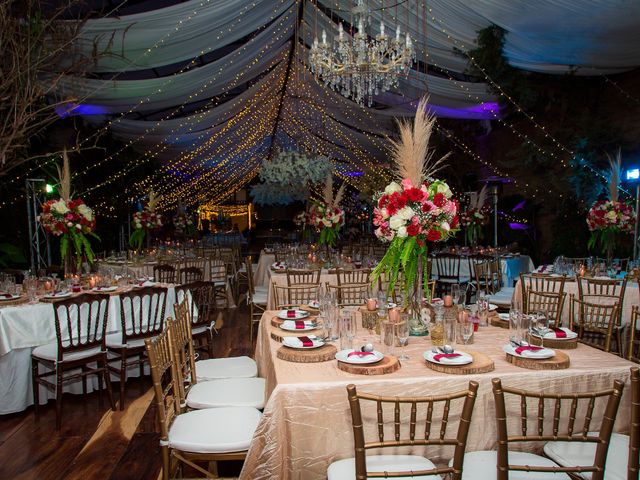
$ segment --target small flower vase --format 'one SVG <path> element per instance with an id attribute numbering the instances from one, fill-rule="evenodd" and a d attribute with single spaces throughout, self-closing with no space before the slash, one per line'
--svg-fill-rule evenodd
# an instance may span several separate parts
<path id="1" fill-rule="evenodd" d="M 64 277 L 69 278 L 74 275 L 78 273 L 76 256 L 71 246 L 68 246 L 67 250 L 63 260 L 64 270 Z"/>
<path id="2" fill-rule="evenodd" d="M 418 263 L 416 277 L 413 283 L 411 292 L 407 300 L 405 311 L 410 314 L 410 336 L 425 336 L 429 334 L 427 326 L 429 313 L 424 303 L 424 293 L 423 274 L 424 270 L 423 257 L 418 255 Z"/>

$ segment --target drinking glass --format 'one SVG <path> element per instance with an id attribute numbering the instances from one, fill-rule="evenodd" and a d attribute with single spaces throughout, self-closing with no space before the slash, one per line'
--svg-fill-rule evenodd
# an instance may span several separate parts
<path id="1" fill-rule="evenodd" d="M 404 348 L 408 341 L 410 329 L 409 324 L 410 315 L 406 313 L 402 313 L 400 317 L 400 322 L 396 323 L 396 334 L 401 350 L 400 360 L 408 360 L 409 358 L 404 352 Z"/>
<path id="2" fill-rule="evenodd" d="M 395 350 L 396 336 L 396 323 L 387 320 L 382 323 L 381 328 L 381 339 L 383 344 L 385 348 L 385 354 L 390 355 L 394 355 Z"/>
<path id="3" fill-rule="evenodd" d="M 468 319 L 461 321 L 459 325 L 460 330 L 460 334 L 464 345 L 466 345 L 473 334 L 474 327 L 472 322 Z"/>
<path id="4" fill-rule="evenodd" d="M 535 328 L 541 339 L 541 345 L 544 349 L 544 337 L 549 331 L 549 319 L 545 311 L 538 311 L 535 315 Z"/>
<path id="5" fill-rule="evenodd" d="M 354 320 L 353 312 L 346 310 L 342 310 L 340 314 L 340 350 L 353 350 L 353 345 L 356 333 L 355 318 Z"/>
<path id="6" fill-rule="evenodd" d="M 459 284 L 453 284 L 451 287 L 451 294 L 454 305 L 458 305 L 461 287 Z"/>
<path id="7" fill-rule="evenodd" d="M 477 314 L 480 320 L 480 326 L 488 326 L 488 299 L 484 291 L 480 291 L 478 295 L 477 306 Z"/>
<path id="8" fill-rule="evenodd" d="M 522 336 L 522 313 L 518 309 L 512 308 L 509 312 L 509 339 L 519 344 L 525 339 Z"/>
<path id="9" fill-rule="evenodd" d="M 444 341 L 445 345 L 449 345 L 455 350 L 456 346 L 457 320 L 455 319 L 446 319 L 444 322 Z"/>
<path id="10" fill-rule="evenodd" d="M 467 291 L 468 287 L 469 286 L 465 287 L 460 286 L 458 291 L 458 295 L 457 304 L 462 306 L 464 309 L 464 307 L 466 303 Z M 454 302 L 456 301 L 454 296 Z"/>

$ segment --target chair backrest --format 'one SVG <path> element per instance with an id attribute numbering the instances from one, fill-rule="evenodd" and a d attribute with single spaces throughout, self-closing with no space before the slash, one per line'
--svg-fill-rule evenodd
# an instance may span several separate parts
<path id="1" fill-rule="evenodd" d="M 533 314 L 537 312 L 544 312 L 550 320 L 551 326 L 556 327 L 560 327 L 562 322 L 562 314 L 566 297 L 566 293 L 546 292 L 540 292 L 528 289 L 523 297 L 523 313 L 528 314 Z"/>
<path id="2" fill-rule="evenodd" d="M 523 297 L 527 290 L 531 290 L 542 293 L 563 293 L 566 280 L 566 276 L 553 276 L 546 274 L 527 274 L 521 273 L 520 277 L 521 283 L 521 287 L 523 291 Z"/>
<path id="3" fill-rule="evenodd" d="M 371 287 L 369 283 L 365 283 L 361 284 L 331 285 L 327 285 L 329 291 L 335 291 L 338 305 L 342 307 L 347 306 L 360 306 L 366 303 L 367 299 L 371 297 Z"/>
<path id="4" fill-rule="evenodd" d="M 638 305 L 632 307 L 632 313 L 628 327 L 628 342 L 626 358 L 630 361 L 637 363 L 640 363 L 640 334 L 637 330 L 640 326 L 639 320 L 640 312 Z"/>
<path id="5" fill-rule="evenodd" d="M 108 315 L 109 294 L 94 294 L 86 293 L 75 297 L 59 301 L 54 304 L 55 322 L 56 335 L 58 348 L 58 361 L 63 361 L 65 354 L 94 348 L 99 346 L 103 351 L 105 347 L 105 338 Z"/>
<path id="6" fill-rule="evenodd" d="M 508 480 L 510 471 L 584 473 L 590 471 L 592 480 L 603 480 L 606 457 L 613 428 L 624 386 L 620 380 L 614 380 L 612 389 L 596 392 L 572 393 L 561 394 L 545 393 L 503 387 L 500 379 L 494 378 L 492 382 L 496 411 L 497 433 L 497 480 Z M 523 442 L 559 441 L 591 443 L 597 444 L 593 465 L 546 467 L 530 465 L 513 465 L 509 463 L 509 444 Z M 508 433 L 508 419 L 518 418 L 514 408 L 507 411 L 505 394 L 519 397 L 519 401 L 509 401 L 509 405 L 519 408 L 519 432 L 513 436 Z M 591 426 L 596 402 L 600 397 L 607 400 L 598 434 Z M 553 422 L 545 429 L 545 409 L 546 405 L 553 405 Z M 532 412 L 534 428 L 530 428 L 532 424 L 527 415 Z M 570 411 L 568 419 L 566 405 L 570 401 Z M 567 401 L 563 410 L 562 401 Z M 579 419 L 584 412 L 583 421 Z M 528 407 L 533 404 L 533 408 Z"/>
<path id="7" fill-rule="evenodd" d="M 578 337 L 581 342 L 599 349 L 609 352 L 611 348 L 611 342 L 613 335 L 613 329 L 617 322 L 619 305 L 614 296 L 609 303 L 595 303 L 583 301 L 575 298 L 573 294 L 570 297 L 570 315 L 571 323 L 569 328 L 573 329 L 577 329 Z"/>
<path id="8" fill-rule="evenodd" d="M 193 283 L 191 282 L 202 281 L 204 278 L 204 273 L 203 269 L 193 266 L 189 266 L 180 268 L 179 274 L 180 278 L 180 284 Z"/>
<path id="9" fill-rule="evenodd" d="M 435 264 L 437 271 L 438 279 L 441 280 L 447 279 L 452 280 L 459 280 L 461 258 L 459 255 L 447 254 L 439 254 L 434 257 Z"/>
<path id="10" fill-rule="evenodd" d="M 194 267 L 199 269 L 203 271 L 203 273 L 206 269 L 207 259 L 202 257 L 198 257 L 200 258 L 192 258 L 183 260 L 181 264 L 181 269 L 183 268 Z"/>
<path id="11" fill-rule="evenodd" d="M 247 256 L 245 260 L 246 269 L 247 275 L 247 290 L 248 288 L 247 296 L 247 300 L 249 303 L 252 299 L 255 292 L 255 288 L 253 274 L 253 256 Z"/>
<path id="12" fill-rule="evenodd" d="M 227 266 L 223 260 L 217 259 L 211 259 L 209 263 L 209 280 L 213 282 L 227 282 Z"/>
<path id="13" fill-rule="evenodd" d="M 318 300 L 320 285 L 301 285 L 289 287 L 277 285 L 272 283 L 275 303 L 275 309 L 297 308 L 303 305 L 308 305 L 310 302 Z"/>
<path id="14" fill-rule="evenodd" d="M 186 302 L 185 304 L 188 309 L 188 313 L 192 321 L 192 327 L 196 328 L 203 325 L 209 326 L 217 309 L 216 287 L 214 282 L 197 281 L 177 286 L 175 290 L 176 294 L 176 301 L 181 303 Z"/>
<path id="15" fill-rule="evenodd" d="M 495 282 L 493 276 L 493 271 L 491 261 L 474 262 L 471 264 L 473 268 L 472 272 L 474 276 L 478 290 L 487 292 L 488 293 L 495 293 Z"/>
<path id="16" fill-rule="evenodd" d="M 176 283 L 176 270 L 175 266 L 168 264 L 157 264 L 159 265 L 154 265 L 153 270 L 154 281 L 162 283 Z"/>
<path id="17" fill-rule="evenodd" d="M 153 286 L 136 289 L 120 294 L 120 310 L 121 316 L 122 338 L 124 345 L 129 340 L 149 337 L 154 336 L 162 332 L 164 325 L 164 318 L 167 290 L 168 289 L 164 287 Z"/>
<path id="18" fill-rule="evenodd" d="M 292 269 L 286 268 L 287 286 L 306 285 L 319 285 L 320 283 L 321 269 Z"/>
<path id="19" fill-rule="evenodd" d="M 401 476 L 412 477 L 451 474 L 453 479 L 458 480 L 461 476 L 463 460 L 472 413 L 477 394 L 478 382 L 470 381 L 468 389 L 446 395 L 418 397 L 387 397 L 358 392 L 354 384 L 347 385 L 347 390 L 352 419 L 355 449 L 356 480 L 364 480 L 371 478 L 383 478 Z M 454 447 L 453 461 L 451 466 L 419 471 L 403 472 L 394 472 L 391 476 L 386 472 L 368 472 L 366 464 L 366 449 L 391 448 L 416 445 L 425 446 L 435 445 L 440 446 L 448 445 Z M 373 441 L 367 442 L 365 438 L 361 401 L 375 402 L 377 414 L 377 434 Z M 393 439 L 385 440 L 383 404 L 393 404 L 394 426 Z M 451 412 L 451 403 L 458 399 L 463 399 L 457 434 L 449 436 L 447 430 L 450 415 L 457 417 L 458 412 Z M 403 436 L 400 421 L 403 404 L 410 412 L 408 435 Z M 418 409 L 424 417 L 424 428 L 418 426 Z M 437 422 L 440 406 L 442 410 L 440 422 Z M 436 431 L 434 427 L 439 423 L 440 428 Z"/>
<path id="20" fill-rule="evenodd" d="M 176 319 L 169 324 L 166 330 L 168 333 L 170 344 L 170 350 L 173 357 L 176 369 L 176 378 L 181 400 L 181 407 L 184 408 L 188 390 L 197 383 L 196 369 L 192 333 L 192 324 L 191 319 L 188 314 L 188 305 L 184 302 L 175 305 Z"/>
<path id="21" fill-rule="evenodd" d="M 370 282 L 370 278 L 371 269 L 362 269 L 346 270 L 339 268 L 337 271 L 337 283 L 339 286 L 346 285 L 363 284 L 367 284 Z"/>
<path id="22" fill-rule="evenodd" d="M 149 361 L 153 384 L 156 407 L 159 422 L 161 439 L 163 441 L 168 441 L 169 430 L 175 418 L 181 411 L 181 406 L 182 399 L 176 374 L 175 361 L 171 351 L 170 340 L 166 330 L 154 338 L 145 340 L 145 345 Z M 168 324 L 172 323 L 172 319 L 167 319 Z"/>
<path id="23" fill-rule="evenodd" d="M 579 298 L 584 301 L 584 297 L 602 296 L 605 297 L 617 297 L 621 305 L 622 303 L 626 289 L 627 282 L 627 278 L 621 279 L 605 279 L 586 277 L 577 277 L 576 280 L 578 287 Z"/>
<path id="24" fill-rule="evenodd" d="M 640 463 L 639 459 L 640 453 L 640 368 L 636 367 L 631 367 L 631 419 L 628 466 L 628 473 L 627 480 L 635 480 L 640 478 Z"/>

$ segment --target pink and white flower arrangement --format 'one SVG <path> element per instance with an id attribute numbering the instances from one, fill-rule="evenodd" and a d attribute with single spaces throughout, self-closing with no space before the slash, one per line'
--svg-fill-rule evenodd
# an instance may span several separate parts
<path id="1" fill-rule="evenodd" d="M 163 226 L 162 219 L 162 215 L 144 210 L 143 211 L 135 212 L 133 216 L 132 224 L 135 229 L 154 230 L 161 228 Z"/>
<path id="2" fill-rule="evenodd" d="M 317 229 L 320 230 L 324 228 L 334 228 L 343 226 L 345 222 L 345 215 L 344 210 L 338 207 L 330 206 L 323 203 L 315 203 L 310 207 L 308 215 L 310 224 Z"/>
<path id="3" fill-rule="evenodd" d="M 149 195 L 149 200 L 143 210 L 134 213 L 132 219 L 132 225 L 134 229 L 130 236 L 129 241 L 130 246 L 139 251 L 142 247 L 144 239 L 147 233 L 158 229 L 163 226 L 163 222 L 162 215 L 155 212 L 155 207 L 162 197 L 155 195 L 152 190 Z"/>
<path id="4" fill-rule="evenodd" d="M 315 199 L 310 202 L 312 202 L 307 214 L 309 224 L 317 230 L 320 234 L 318 241 L 320 245 L 327 245 L 327 247 L 331 247 L 335 246 L 339 233 L 340 228 L 345 224 L 345 212 L 339 205 L 343 197 L 345 186 L 344 184 L 340 187 L 334 197 L 333 188 L 333 181 L 332 174 L 329 174 L 325 182 L 322 199 Z"/>
<path id="5" fill-rule="evenodd" d="M 194 221 L 192 217 L 185 213 L 177 213 L 173 218 L 173 224 L 177 233 L 188 235 L 192 235 L 195 231 Z"/>

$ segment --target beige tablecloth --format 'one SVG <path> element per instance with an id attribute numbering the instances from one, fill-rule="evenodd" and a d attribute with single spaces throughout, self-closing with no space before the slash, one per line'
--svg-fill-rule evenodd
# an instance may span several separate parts
<path id="1" fill-rule="evenodd" d="M 622 307 L 622 313 L 621 320 L 623 327 L 630 323 L 632 307 L 639 304 L 640 294 L 637 282 L 628 282 L 626 288 L 625 295 Z M 570 319 L 570 305 L 571 301 L 570 296 L 572 293 L 578 299 L 578 287 L 577 282 L 568 280 L 564 285 L 564 291 L 566 295 L 565 301 L 563 306 L 562 321 L 563 325 L 568 326 Z M 517 301 L 521 304 L 522 298 L 522 290 L 520 281 L 517 282 L 514 295 Z M 640 330 L 640 325 L 638 327 Z"/>
<path id="2" fill-rule="evenodd" d="M 353 436 L 346 390 L 346 384 L 355 383 L 360 391 L 388 395 L 432 395 L 466 389 L 470 380 L 478 381 L 480 386 L 469 433 L 467 451 L 494 448 L 496 439 L 494 402 L 491 387 L 491 378 L 501 377 L 505 385 L 538 391 L 571 392 L 610 388 L 614 379 L 624 380 L 627 384 L 616 422 L 615 431 L 627 432 L 630 415 L 629 368 L 632 364 L 617 357 L 580 344 L 576 350 L 566 351 L 571 358 L 571 368 L 557 371 L 536 371 L 519 368 L 508 363 L 502 350 L 508 331 L 486 326 L 476 336 L 475 344 L 466 349 L 480 351 L 490 356 L 495 363 L 495 371 L 486 374 L 467 376 L 438 373 L 426 367 L 421 354 L 431 346 L 428 339 L 412 338 L 406 352 L 410 357 L 399 371 L 383 376 L 371 377 L 349 374 L 337 369 L 335 360 L 311 364 L 293 363 L 277 359 L 276 352 L 280 345 L 269 337 L 269 321 L 274 312 L 266 312 L 262 318 L 256 348 L 256 358 L 261 376 L 266 378 L 269 398 L 246 459 L 240 478 L 248 480 L 271 479 L 325 479 L 327 466 L 333 461 L 354 455 Z M 425 454 L 432 459 L 451 458 L 452 450 L 414 448 L 413 453 Z M 359 328 L 356 345 L 378 339 Z M 519 422 L 519 402 L 509 403 L 507 408 L 515 422 Z M 459 421 L 457 415 L 451 415 L 449 427 L 455 432 Z M 375 411 L 365 410 L 365 421 L 375 421 Z M 598 404 L 594 418 L 602 414 L 603 406 Z M 402 412 L 402 421 L 407 424 L 408 412 Z M 393 411 L 384 414 L 393 423 Z M 534 419 L 536 406 L 531 406 Z M 554 417 L 550 410 L 547 419 Z"/>
<path id="3" fill-rule="evenodd" d="M 266 253 L 262 251 L 259 257 L 257 266 L 254 272 L 253 282 L 255 286 L 267 287 L 269 283 L 269 275 L 270 267 L 275 261 L 275 254 L 271 253 Z"/>

